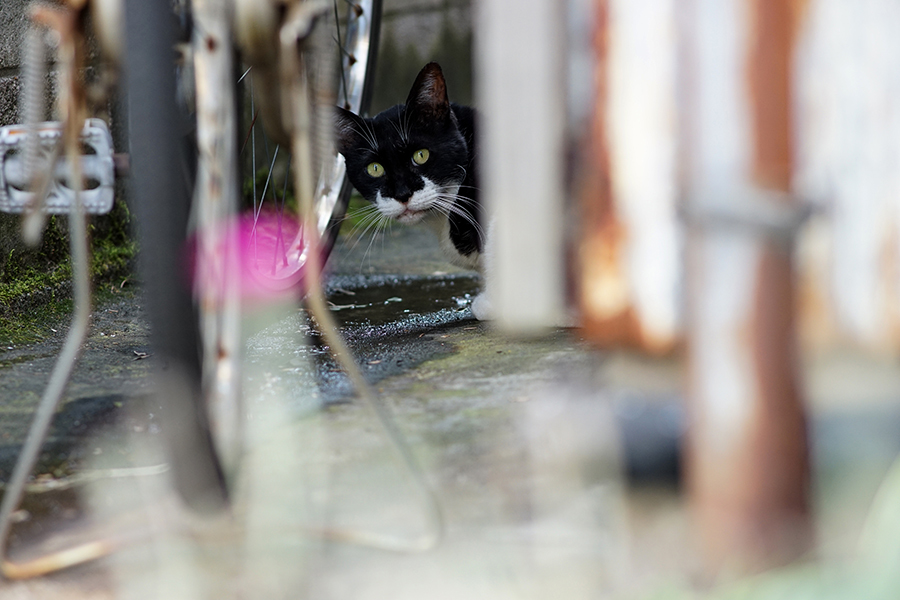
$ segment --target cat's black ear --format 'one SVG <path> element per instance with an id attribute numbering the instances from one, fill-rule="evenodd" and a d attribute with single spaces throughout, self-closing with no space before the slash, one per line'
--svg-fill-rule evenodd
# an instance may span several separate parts
<path id="1" fill-rule="evenodd" d="M 442 121 L 450 117 L 451 113 L 445 80 L 440 65 L 435 62 L 430 62 L 421 69 L 410 91 L 406 104 L 407 110 L 427 121 Z"/>
<path id="2" fill-rule="evenodd" d="M 341 107 L 335 107 L 335 139 L 337 148 L 340 153 L 345 155 L 348 152 L 368 145 L 367 141 L 363 134 L 368 130 L 361 117 Z"/>

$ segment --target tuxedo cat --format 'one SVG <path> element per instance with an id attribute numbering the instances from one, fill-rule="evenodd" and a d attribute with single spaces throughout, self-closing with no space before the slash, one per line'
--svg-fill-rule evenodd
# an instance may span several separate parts
<path id="1" fill-rule="evenodd" d="M 483 257 L 486 240 L 479 197 L 476 157 L 476 115 L 474 109 L 449 102 L 445 81 L 440 66 L 433 62 L 422 68 L 415 81 L 405 104 L 392 107 L 371 118 L 363 118 L 341 108 L 337 108 L 336 133 L 338 150 L 345 158 L 350 181 L 363 197 L 373 203 L 384 217 L 408 224 L 420 222 L 428 223 L 437 231 L 441 248 L 452 263 L 465 268 L 483 270 Z M 472 304 L 473 314 L 479 319 L 487 318 L 489 309 L 482 293 Z"/>

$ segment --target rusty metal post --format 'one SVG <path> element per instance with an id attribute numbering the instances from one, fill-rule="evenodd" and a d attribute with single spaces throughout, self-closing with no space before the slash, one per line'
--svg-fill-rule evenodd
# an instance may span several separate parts
<path id="1" fill-rule="evenodd" d="M 595 100 L 583 149 L 578 183 L 582 214 L 581 226 L 582 240 L 579 250 L 579 300 L 585 337 L 602 346 L 629 346 L 656 353 L 671 350 L 681 333 L 679 293 L 682 277 L 680 256 L 681 238 L 676 211 L 676 77 L 675 0 L 594 0 L 593 40 Z"/>
<path id="2" fill-rule="evenodd" d="M 694 0 L 685 4 L 682 25 L 685 102 L 683 116 L 686 211 L 690 225 L 687 253 L 688 300 L 688 387 L 687 486 L 708 565 L 717 572 L 748 572 L 784 564 L 808 549 L 811 539 L 809 512 L 809 467 L 806 422 L 798 378 L 797 349 L 795 342 L 793 236 L 801 217 L 791 196 L 792 156 L 791 126 L 792 54 L 799 2 L 788 0 Z"/>

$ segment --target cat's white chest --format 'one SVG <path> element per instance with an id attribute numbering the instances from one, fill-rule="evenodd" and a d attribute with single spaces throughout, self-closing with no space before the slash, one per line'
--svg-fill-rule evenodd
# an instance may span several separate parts
<path id="1" fill-rule="evenodd" d="M 436 212 L 427 217 L 423 222 L 435 232 L 438 238 L 440 247 L 443 253 L 450 263 L 459 267 L 483 272 L 483 260 L 481 252 L 475 251 L 468 255 L 464 255 L 459 252 L 454 245 L 450 237 L 450 224 L 449 219 L 444 215 Z"/>

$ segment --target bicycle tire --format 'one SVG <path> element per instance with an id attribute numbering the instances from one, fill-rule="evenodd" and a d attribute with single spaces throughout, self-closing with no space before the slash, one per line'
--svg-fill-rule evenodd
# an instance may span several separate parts
<path id="1" fill-rule="evenodd" d="M 341 44 L 339 78 L 336 101 L 357 114 L 367 113 L 373 91 L 381 26 L 382 0 L 357 0 L 349 5 L 346 23 L 336 22 L 337 32 L 334 39 Z M 322 167 L 315 191 L 320 257 L 320 264 L 324 264 L 333 248 L 346 212 L 352 190 L 347 176 L 343 157 L 333 150 L 331 155 L 321 160 Z M 301 288 L 306 257 L 300 228 L 295 228 L 281 255 L 270 258 L 268 249 L 263 254 L 265 258 L 260 266 L 252 266 L 247 269 L 252 279 L 264 291 L 277 293 Z M 287 135 L 280 116 L 280 107 L 275 108 L 262 97 L 259 104 L 263 106 L 262 118 L 273 138 L 287 144 Z M 273 52 L 262 53 L 268 60 Z M 330 127 L 331 114 L 329 110 L 327 121 Z M 256 230 L 255 214 L 252 229 Z"/>
<path id="2" fill-rule="evenodd" d="M 369 6 L 370 22 L 368 26 L 368 39 L 365 45 L 365 50 L 360 49 L 354 55 L 365 53 L 366 59 L 365 66 L 362 70 L 362 82 L 358 102 L 345 102 L 343 108 L 365 116 L 368 112 L 374 90 L 374 83 L 377 66 L 377 58 L 380 40 L 382 9 L 382 0 L 367 0 Z M 345 169 L 339 187 L 340 191 L 334 208 L 328 221 L 320 235 L 323 255 L 321 259 L 324 264 L 334 247 L 347 209 L 352 191 Z M 343 157 L 336 153 L 335 160 L 343 161 Z M 323 184 L 329 185 L 330 181 Z"/>

